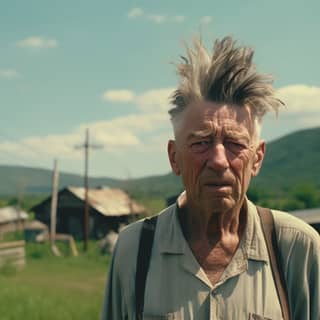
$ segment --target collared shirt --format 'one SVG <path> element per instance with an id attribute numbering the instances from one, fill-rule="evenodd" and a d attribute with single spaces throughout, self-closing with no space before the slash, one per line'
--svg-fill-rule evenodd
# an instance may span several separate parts
<path id="1" fill-rule="evenodd" d="M 280 306 L 269 263 L 268 255 L 259 219 L 254 205 L 247 200 L 248 215 L 246 227 L 238 248 L 228 266 L 217 283 L 213 286 L 195 258 L 183 235 L 177 214 L 176 205 L 169 207 L 159 215 L 146 285 L 144 313 L 144 319 L 198 320 L 221 319 L 282 319 Z M 278 240 L 288 287 L 290 308 L 294 320 L 320 319 L 319 303 L 320 241 L 316 232 L 302 221 L 282 212 L 274 211 Z M 102 318 L 110 320 L 135 319 L 135 307 L 134 284 L 139 239 L 142 223 L 138 222 L 129 226 L 121 233 L 111 262 Z"/>

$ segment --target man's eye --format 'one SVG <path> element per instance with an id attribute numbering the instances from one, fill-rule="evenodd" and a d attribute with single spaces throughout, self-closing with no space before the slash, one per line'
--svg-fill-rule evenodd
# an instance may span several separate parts
<path id="1" fill-rule="evenodd" d="M 233 152 L 239 152 L 246 148 L 246 145 L 240 142 L 231 140 L 228 140 L 224 142 L 224 147 Z"/>
<path id="2" fill-rule="evenodd" d="M 206 140 L 201 140 L 203 141 L 198 141 L 191 144 L 191 150 L 196 153 L 201 153 L 206 151 L 210 148 L 211 142 L 212 141 Z"/>

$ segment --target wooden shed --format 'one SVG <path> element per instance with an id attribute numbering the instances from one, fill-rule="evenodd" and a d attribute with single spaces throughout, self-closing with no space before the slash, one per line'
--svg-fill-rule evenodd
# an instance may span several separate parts
<path id="1" fill-rule="evenodd" d="M 7 206 L 9 207 L 0 208 L 0 237 L 1 239 L 2 235 L 8 232 L 12 232 L 16 231 L 23 230 L 25 221 L 28 219 L 28 214 L 24 211 L 16 207 L 12 206 Z"/>
<path id="2" fill-rule="evenodd" d="M 131 199 L 127 193 L 120 189 L 102 188 L 89 189 L 88 195 L 90 222 L 90 238 L 99 239 L 103 238 L 110 230 L 118 232 L 119 228 L 137 219 L 140 214 L 144 214 L 146 210 L 142 205 Z M 84 188 L 71 187 L 67 187 L 59 191 L 58 195 L 57 220 L 56 233 L 70 234 L 77 239 L 83 239 L 84 221 L 84 206 L 85 192 Z M 45 224 L 50 228 L 50 218 L 51 196 L 31 209 L 34 212 L 37 219 Z"/>
<path id="3" fill-rule="evenodd" d="M 25 242 L 26 241 L 11 241 L 9 242 L 0 242 L 0 268 L 1 268 L 7 265 L 11 265 L 19 269 L 23 268 L 26 264 Z"/>

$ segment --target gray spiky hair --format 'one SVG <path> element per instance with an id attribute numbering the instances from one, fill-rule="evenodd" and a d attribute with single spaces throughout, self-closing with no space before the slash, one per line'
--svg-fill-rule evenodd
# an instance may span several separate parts
<path id="1" fill-rule="evenodd" d="M 214 44 L 212 57 L 203 45 L 200 38 L 195 39 L 193 48 L 187 47 L 186 52 L 188 57 L 181 57 L 183 62 L 177 65 L 177 72 L 180 77 L 180 84 L 171 97 L 171 102 L 174 106 L 169 112 L 172 122 L 191 103 L 195 101 L 207 100 L 219 103 L 228 103 L 242 106 L 247 105 L 250 107 L 256 120 L 261 121 L 266 112 L 273 110 L 277 113 L 280 106 L 284 104 L 282 101 L 275 97 L 275 92 L 272 85 L 273 80 L 271 76 L 257 73 L 256 68 L 252 61 L 254 50 L 248 47 L 237 46 L 236 40 L 229 36 L 220 40 L 216 40 Z"/>

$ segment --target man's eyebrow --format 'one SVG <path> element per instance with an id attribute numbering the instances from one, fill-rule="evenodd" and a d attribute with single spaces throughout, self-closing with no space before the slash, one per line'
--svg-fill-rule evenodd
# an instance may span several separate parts
<path id="1" fill-rule="evenodd" d="M 212 130 L 208 129 L 206 130 L 201 130 L 192 132 L 188 134 L 187 139 L 188 140 L 190 140 L 196 138 L 204 138 L 209 136 L 212 135 Z"/>
<path id="2" fill-rule="evenodd" d="M 231 138 L 241 139 L 250 140 L 250 137 L 248 133 L 243 131 L 240 131 L 233 129 L 224 128 L 223 130 L 225 135 L 230 137 Z"/>

